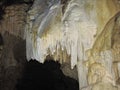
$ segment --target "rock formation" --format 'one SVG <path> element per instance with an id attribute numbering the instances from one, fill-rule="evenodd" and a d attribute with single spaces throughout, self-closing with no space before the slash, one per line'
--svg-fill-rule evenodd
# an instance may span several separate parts
<path id="1" fill-rule="evenodd" d="M 52 1 L 48 0 L 43 1 L 35 0 L 35 1 L 31 9 L 29 10 L 27 18 L 26 33 L 26 38 L 27 58 L 28 60 L 33 59 L 35 59 L 42 63 L 43 63 L 47 56 L 49 56 L 60 62 L 61 64 L 66 62 L 70 64 L 72 69 L 76 66 L 77 66 L 78 75 L 79 79 L 79 84 L 80 88 L 84 87 L 90 84 L 94 84 L 98 82 L 96 81 L 102 80 L 102 83 L 107 83 L 103 81 L 107 81 L 114 86 L 115 84 L 116 79 L 118 78 L 119 64 L 114 61 L 113 52 L 115 52 L 114 54 L 118 54 L 117 53 L 114 47 L 119 47 L 118 42 L 116 46 L 115 44 L 116 40 L 114 40 L 117 35 L 115 31 L 116 30 L 119 32 L 117 28 L 114 27 L 119 27 L 119 17 L 120 5 L 118 0 L 99 0 L 101 1 L 95 0 L 68 0 L 66 5 L 62 9 L 62 3 L 65 1 L 55 0 Z M 98 87 L 99 89 L 99 83 L 97 87 L 96 85 L 94 88 Z M 39 6 L 40 2 L 42 4 Z M 89 67 L 93 68 L 91 69 L 91 71 Z"/>
<path id="2" fill-rule="evenodd" d="M 74 78 L 78 80 L 80 89 L 85 90 L 119 90 L 120 74 L 120 40 L 119 42 L 120 34 L 120 0 L 34 0 L 34 4 L 30 7 L 25 2 L 24 4 L 12 5 L 5 7 L 5 13 L 2 20 L 0 22 L 0 32 L 4 39 L 5 35 L 13 35 L 18 38 L 26 39 L 26 54 L 27 60 L 35 59 L 41 63 L 44 63 L 48 59 L 52 59 L 62 64 L 61 68 L 65 74 Z M 4 54 L 2 57 L 9 53 L 8 58 L 6 58 L 7 62 L 5 62 L 2 58 L 0 62 L 2 64 L 0 67 L 0 73 L 3 68 L 5 69 L 5 73 L 0 75 L 0 78 L 8 73 L 6 68 L 12 65 L 18 65 L 13 53 L 13 50 L 12 44 L 9 44 L 12 48 L 8 49 L 5 49 L 7 53 L 1 53 Z M 10 42 L 5 42 L 6 48 Z M 13 59 L 7 59 L 11 57 Z M 7 81 L 6 77 L 4 80 Z M 6 30 L 7 32 L 9 34 L 6 34 Z M 12 40 L 9 41 L 13 42 Z"/>

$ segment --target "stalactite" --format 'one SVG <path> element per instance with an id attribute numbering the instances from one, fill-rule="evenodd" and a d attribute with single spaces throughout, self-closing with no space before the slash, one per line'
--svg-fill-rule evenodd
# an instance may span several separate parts
<path id="1" fill-rule="evenodd" d="M 95 0 L 70 0 L 66 8 L 65 9 L 64 13 L 62 12 L 62 8 L 60 0 L 55 1 L 55 0 L 52 1 L 46 0 L 47 3 L 44 1 L 35 0 L 35 1 L 29 12 L 28 11 L 26 30 L 26 38 L 27 58 L 28 60 L 33 59 L 35 59 L 43 63 L 48 55 L 62 63 L 67 61 L 69 56 L 69 62 L 71 62 L 71 68 L 73 69 L 75 65 L 77 65 L 80 87 L 80 88 L 86 86 L 87 86 L 87 76 L 87 70 L 92 64 L 94 68 L 97 65 L 94 63 L 99 63 L 100 67 L 95 70 L 99 69 L 101 74 L 101 69 L 103 70 L 104 69 L 105 74 L 103 78 L 103 83 L 106 79 L 110 83 L 114 84 L 114 78 L 110 81 L 109 77 L 115 77 L 113 73 L 112 66 L 113 58 L 111 48 L 112 45 L 111 42 L 112 31 L 115 23 L 115 18 L 118 14 L 119 10 L 115 5 L 112 0 L 103 0 L 99 1 Z M 91 81 L 95 79 L 90 77 Z M 108 8 L 112 7 L 111 10 Z M 105 8 L 105 10 L 102 9 Z"/>

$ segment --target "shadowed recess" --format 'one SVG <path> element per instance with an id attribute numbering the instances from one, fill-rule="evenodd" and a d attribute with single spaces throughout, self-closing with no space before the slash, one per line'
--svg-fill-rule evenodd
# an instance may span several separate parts
<path id="1" fill-rule="evenodd" d="M 44 62 L 46 63 L 42 64 L 35 60 L 31 60 L 27 63 L 25 71 L 22 78 L 18 83 L 17 86 L 17 90 L 79 90 L 79 86 L 77 81 L 71 78 L 64 75 L 60 69 L 60 64 L 57 62 L 50 60 L 51 61 L 46 61 Z"/>

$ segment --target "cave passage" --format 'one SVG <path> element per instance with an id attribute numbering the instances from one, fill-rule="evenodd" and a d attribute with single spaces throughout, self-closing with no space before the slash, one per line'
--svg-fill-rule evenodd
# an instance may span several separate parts
<path id="1" fill-rule="evenodd" d="M 46 63 L 42 64 L 35 60 L 30 60 L 27 64 L 24 72 L 23 75 L 22 79 L 20 80 L 19 81 L 16 87 L 17 87 L 17 90 L 79 90 L 79 86 L 78 81 L 71 78 L 67 76 L 66 76 L 63 74 L 61 69 L 60 68 L 60 64 L 57 62 L 50 60 L 51 61 L 46 61 L 44 62 Z"/>

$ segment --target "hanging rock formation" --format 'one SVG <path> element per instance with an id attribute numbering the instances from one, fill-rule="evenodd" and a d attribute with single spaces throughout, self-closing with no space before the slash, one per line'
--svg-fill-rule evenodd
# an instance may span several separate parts
<path id="1" fill-rule="evenodd" d="M 119 76 L 119 70 L 120 64 L 118 63 L 120 59 L 116 60 L 118 56 L 116 51 L 118 51 L 118 55 L 120 50 L 115 50 L 119 47 L 119 43 L 120 42 L 116 43 L 115 38 L 118 37 L 115 31 L 116 29 L 119 33 L 119 18 L 120 4 L 119 0 L 68 0 L 66 5 L 62 5 L 60 0 L 35 0 L 35 1 L 28 13 L 27 19 L 26 32 L 26 38 L 27 58 L 28 60 L 33 59 L 35 59 L 43 63 L 47 56 L 49 56 L 53 58 L 61 63 L 68 62 L 70 62 L 72 70 L 75 66 L 77 66 L 80 88 L 90 85 L 92 90 L 97 90 L 95 89 L 101 90 L 101 86 L 103 86 L 103 90 L 107 90 L 103 83 L 107 86 L 111 84 L 114 88 L 116 84 L 115 83 L 116 80 Z M 113 55 L 113 52 L 115 52 L 116 55 Z M 95 84 L 96 85 L 91 86 L 91 84 Z M 115 35 L 117 37 L 112 37 Z M 117 90 L 116 88 L 112 90 Z M 114 35 L 112 34 L 114 31 Z M 114 44 L 113 42 L 112 40 L 114 40 Z M 113 57 L 113 56 L 117 56 L 117 57 Z"/>
<path id="2" fill-rule="evenodd" d="M 18 36 L 24 38 L 25 35 L 26 41 L 26 46 L 27 52 L 26 50 L 27 59 L 30 60 L 31 58 L 43 63 L 47 58 L 52 58 L 56 61 L 60 62 L 63 66 L 62 71 L 69 70 L 64 68 L 65 66 L 67 67 L 66 63 L 69 64 L 68 67 L 71 65 L 71 69 L 76 67 L 77 69 L 79 84 L 80 89 L 85 90 L 119 90 L 120 74 L 120 50 L 120 40 L 119 42 L 120 34 L 120 1 L 118 0 L 61 0 L 34 0 L 34 4 L 27 13 L 29 6 L 25 4 L 19 5 L 11 5 L 5 8 L 5 13 L 2 20 L 0 24 L 0 31 L 3 36 L 11 35 Z M 5 75 L 4 80 L 7 84 L 7 85 L 11 86 L 11 82 L 6 82 L 9 77 L 7 75 L 14 77 L 14 73 L 9 73 L 8 67 L 12 66 L 16 66 L 19 62 L 15 60 L 14 54 L 12 50 L 14 49 L 13 40 L 10 41 L 12 42 L 10 45 L 5 43 L 7 48 L 9 46 L 13 47 L 10 49 L 5 48 L 6 52 L 1 58 L 7 54 L 9 54 L 7 58 L 7 63 L 2 58 L 0 62 L 4 66 L 0 66 L 0 73 L 1 71 L 1 67 L 5 69 L 3 76 L 1 73 L 0 78 Z M 77 75 L 74 73 L 74 79 Z M 11 70 L 16 69 L 11 67 Z M 69 75 L 70 73 L 63 72 Z M 5 34 L 6 31 L 10 33 Z M 27 16 L 27 23 L 26 20 L 26 14 Z M 26 23 L 26 29 L 24 27 Z M 25 34 L 23 33 L 25 29 Z M 117 84 L 115 83 L 117 79 Z M 75 72 L 70 72 L 73 73 Z"/>

